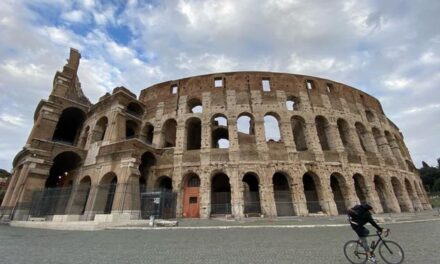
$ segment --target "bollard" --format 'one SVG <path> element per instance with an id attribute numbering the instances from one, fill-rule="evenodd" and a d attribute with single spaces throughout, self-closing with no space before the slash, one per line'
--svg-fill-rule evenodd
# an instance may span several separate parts
<path id="1" fill-rule="evenodd" d="M 151 215 L 149 219 L 149 226 L 154 226 L 154 224 L 155 216 L 153 215 Z"/>

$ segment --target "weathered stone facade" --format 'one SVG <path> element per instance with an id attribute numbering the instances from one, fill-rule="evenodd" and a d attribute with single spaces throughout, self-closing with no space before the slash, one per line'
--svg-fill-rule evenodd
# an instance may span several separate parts
<path id="1" fill-rule="evenodd" d="M 32 190 L 68 186 L 107 186 L 118 183 L 108 211 L 102 209 L 109 201 L 101 201 L 103 188 L 90 188 L 85 199 L 71 197 L 67 206 L 84 206 L 80 213 L 96 212 L 93 217 L 101 217 L 103 213 L 132 213 L 140 210 L 139 185 L 172 189 L 177 195 L 176 209 L 177 216 L 207 218 L 214 214 L 231 214 L 237 218 L 261 213 L 266 216 L 287 215 L 304 215 L 317 212 L 335 215 L 363 200 L 372 204 L 376 212 L 397 212 L 430 209 L 427 196 L 398 128 L 386 117 L 378 100 L 361 91 L 340 83 L 316 77 L 272 72 L 241 72 L 209 74 L 160 83 L 143 90 L 138 98 L 125 87 L 115 88 L 111 94 L 106 94 L 94 105 L 83 95 L 77 76 L 80 54 L 72 48 L 69 59 L 62 72 L 57 72 L 54 79 L 53 90 L 48 100 L 42 100 L 35 111 L 35 123 L 25 147 L 15 158 L 13 176 L 2 205 L 12 207 L 31 199 Z"/>

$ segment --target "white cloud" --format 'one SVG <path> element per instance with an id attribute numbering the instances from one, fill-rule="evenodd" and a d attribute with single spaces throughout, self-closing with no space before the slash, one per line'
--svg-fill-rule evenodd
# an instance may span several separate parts
<path id="1" fill-rule="evenodd" d="M 22 127 L 25 125 L 24 122 L 25 121 L 21 115 L 14 115 L 6 113 L 1 113 L 0 116 L 0 125 L 4 126 L 8 126 L 11 125 L 17 127 Z"/>
<path id="2" fill-rule="evenodd" d="M 47 97 L 50 92 L 53 74 L 63 66 L 69 47 L 78 48 L 82 54 L 79 76 L 85 94 L 93 101 L 117 86 L 124 85 L 136 93 L 156 82 L 204 73 L 243 70 L 276 71 L 315 75 L 339 81 L 361 89 L 382 100 L 385 109 L 401 128 L 417 163 L 423 157 L 440 155 L 439 146 L 426 140 L 435 140 L 434 134 L 440 134 L 440 128 L 428 124 L 439 123 L 438 106 L 440 75 L 440 33 L 437 26 L 440 4 L 432 0 L 428 5 L 417 1 L 304 1 L 272 0 L 256 2 L 251 0 L 235 1 L 191 0 L 155 1 L 148 2 L 132 0 L 125 5 L 117 5 L 117 1 L 107 2 L 89 0 L 67 1 L 30 0 L 26 1 L 7 1 L 0 3 L 0 91 L 0 113 L 8 113 L 1 121 L 12 129 L 13 123 L 27 126 L 13 132 L 0 129 L 0 133 L 9 135 L 7 139 L 0 138 L 0 146 L 7 140 L 8 151 L 14 153 L 22 147 L 32 122 L 32 115 L 39 99 Z M 123 25 L 131 29 L 130 40 L 121 42 L 117 33 L 111 34 L 109 28 Z M 29 4 L 60 10 L 57 19 L 47 15 L 44 10 L 39 13 L 29 8 Z M 89 28 L 82 33 L 73 29 L 78 23 Z M 420 127 L 430 127 L 420 140 Z M 0 168 L 5 160 L 0 156 Z M 417 118 L 417 125 L 410 121 Z M 23 120 L 10 118 L 17 116 Z"/>
<path id="3" fill-rule="evenodd" d="M 86 19 L 86 15 L 83 11 L 79 10 L 71 10 L 73 11 L 66 12 L 61 15 L 61 18 L 68 21 L 78 23 L 83 23 L 87 22 Z"/>

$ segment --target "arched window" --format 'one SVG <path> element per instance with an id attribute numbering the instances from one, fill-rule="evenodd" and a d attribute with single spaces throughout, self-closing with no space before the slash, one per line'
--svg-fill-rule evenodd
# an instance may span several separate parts
<path id="1" fill-rule="evenodd" d="M 327 119 L 322 116 L 317 116 L 315 119 L 315 123 L 319 140 L 322 150 L 325 151 L 330 150 L 330 136 L 329 138 L 330 132 L 329 124 L 327 120 Z"/>
<path id="2" fill-rule="evenodd" d="M 187 102 L 188 108 L 188 112 L 191 113 L 201 113 L 203 112 L 203 108 L 202 103 L 199 98 L 192 98 Z"/>
<path id="3" fill-rule="evenodd" d="M 286 106 L 289 111 L 299 110 L 299 105 L 300 101 L 298 97 L 292 96 L 288 96 L 286 102 Z"/>
<path id="4" fill-rule="evenodd" d="M 186 123 L 186 149 L 189 150 L 193 150 L 200 149 L 201 147 L 201 120 L 198 118 L 193 117 L 193 118 L 188 119 Z"/>
<path id="5" fill-rule="evenodd" d="M 279 120 L 276 115 L 270 113 L 265 115 L 264 119 L 265 137 L 267 142 L 269 142 L 273 141 L 277 142 L 281 141 L 281 134 L 279 124 Z"/>
<path id="6" fill-rule="evenodd" d="M 375 118 L 375 117 L 372 111 L 368 110 L 366 110 L 365 113 L 366 113 L 366 117 L 369 122 L 374 122 Z"/>
<path id="7" fill-rule="evenodd" d="M 302 117 L 298 116 L 293 116 L 291 120 L 292 132 L 293 132 L 294 140 L 296 146 L 296 150 L 299 151 L 305 151 L 308 149 L 307 144 L 305 133 L 305 121 Z"/>
<path id="8" fill-rule="evenodd" d="M 75 145 L 77 142 L 83 123 L 85 119 L 85 113 L 79 109 L 74 107 L 70 107 L 63 110 L 56 127 L 53 136 L 52 140 L 68 144 Z"/>
<path id="9" fill-rule="evenodd" d="M 93 132 L 92 142 L 102 141 L 104 139 L 108 124 L 108 120 L 107 117 L 103 116 L 105 117 L 101 117 L 96 124 L 94 129 Z"/>
<path id="10" fill-rule="evenodd" d="M 142 136 L 147 144 L 151 144 L 153 143 L 154 131 L 154 126 L 152 124 L 148 123 L 146 123 L 142 131 Z"/>
<path id="11" fill-rule="evenodd" d="M 228 123 L 227 119 L 224 115 L 218 114 L 214 115 L 211 121 L 212 137 L 212 148 L 229 148 L 229 142 Z"/>
<path id="12" fill-rule="evenodd" d="M 240 114 L 237 120 L 237 124 L 238 140 L 239 144 L 253 144 L 256 142 L 255 138 L 254 123 L 253 118 L 250 114 L 246 113 Z"/>
<path id="13" fill-rule="evenodd" d="M 350 129 L 348 123 L 343 119 L 338 119 L 337 122 L 338 129 L 342 143 L 346 150 L 349 151 L 351 150 L 351 144 Z"/>
<path id="14" fill-rule="evenodd" d="M 133 102 L 132 102 L 127 105 L 127 113 L 128 113 L 134 116 L 138 117 L 142 117 L 142 116 L 144 112 L 143 108 L 137 103 Z"/>
<path id="15" fill-rule="evenodd" d="M 168 119 L 164 124 L 161 131 L 161 147 L 166 148 L 171 147 L 175 147 L 176 143 L 176 136 L 177 122 L 173 119 Z"/>
<path id="16" fill-rule="evenodd" d="M 139 129 L 139 125 L 135 122 L 131 120 L 127 120 L 126 123 L 126 139 L 136 138 L 138 137 Z"/>

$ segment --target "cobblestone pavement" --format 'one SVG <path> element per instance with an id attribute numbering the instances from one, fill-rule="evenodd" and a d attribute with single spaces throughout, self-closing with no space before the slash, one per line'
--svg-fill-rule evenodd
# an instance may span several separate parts
<path id="1" fill-rule="evenodd" d="M 0 263 L 61 263 L 65 264 L 76 263 L 232 263 L 347 263 L 343 255 L 342 248 L 346 240 L 353 239 L 355 235 L 348 226 L 340 227 L 292 228 L 250 228 L 187 230 L 109 230 L 89 232 L 79 231 L 61 231 L 15 228 L 0 224 Z M 404 248 L 406 255 L 406 263 L 440 263 L 440 257 L 438 253 L 438 239 L 440 235 L 440 220 L 431 222 L 405 223 L 383 225 L 392 229 L 391 239 L 400 243 Z"/>

